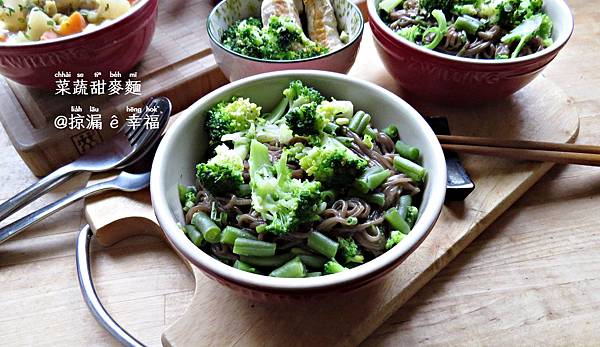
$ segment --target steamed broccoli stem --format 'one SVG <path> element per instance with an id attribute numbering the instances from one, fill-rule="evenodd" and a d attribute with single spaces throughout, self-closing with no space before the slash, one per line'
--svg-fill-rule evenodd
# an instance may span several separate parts
<path id="1" fill-rule="evenodd" d="M 390 236 L 386 242 L 386 247 L 385 245 L 386 251 L 390 249 L 401 242 L 404 238 L 405 234 L 397 230 L 395 230 L 390 233 Z"/>
<path id="2" fill-rule="evenodd" d="M 404 158 L 408 159 L 414 162 L 419 159 L 420 153 L 420 152 L 418 148 L 409 145 L 400 140 L 398 140 L 395 145 L 395 149 L 398 154 Z"/>
<path id="3" fill-rule="evenodd" d="M 260 274 L 260 272 L 250 265 L 239 260 L 236 260 L 233 265 L 234 268 L 244 271 L 256 274 Z"/>
<path id="4" fill-rule="evenodd" d="M 192 243 L 198 247 L 200 247 L 204 239 L 201 232 L 193 225 L 186 225 L 184 228 L 185 232 L 190 240 L 192 241 Z"/>
<path id="5" fill-rule="evenodd" d="M 410 227 L 406 221 L 402 217 L 398 209 L 394 207 L 386 211 L 384 215 L 384 219 L 389 223 L 392 228 L 398 230 L 404 234 L 408 234 L 410 231 Z"/>
<path id="6" fill-rule="evenodd" d="M 338 273 L 343 271 L 348 270 L 348 269 L 340 264 L 334 259 L 333 259 L 329 261 L 324 265 L 324 274 L 331 274 Z"/>
<path id="7" fill-rule="evenodd" d="M 282 99 L 271 113 L 266 119 L 267 121 L 273 123 L 280 119 L 284 116 L 288 105 L 288 101 L 286 97 L 283 97 Z"/>
<path id="8" fill-rule="evenodd" d="M 334 123 L 330 122 L 326 124 L 323 130 L 323 132 L 327 133 L 331 135 L 335 135 L 336 134 L 338 129 L 339 129 L 339 126 Z"/>
<path id="9" fill-rule="evenodd" d="M 356 133 L 360 135 L 362 135 L 365 130 L 367 126 L 371 121 L 371 116 L 363 111 L 358 111 L 352 118 L 348 126 L 349 129 Z"/>
<path id="10" fill-rule="evenodd" d="M 234 242 L 233 253 L 240 255 L 248 256 L 265 257 L 269 257 L 274 255 L 276 248 L 276 244 L 257 240 L 238 237 Z"/>
<path id="11" fill-rule="evenodd" d="M 432 49 L 436 48 L 441 42 L 447 30 L 447 22 L 444 13 L 440 10 L 436 9 L 431 12 L 432 16 L 436 19 L 438 26 L 429 28 L 423 33 L 423 37 L 427 37 L 431 33 L 435 33 L 435 38 L 428 44 L 424 46 L 425 48 Z"/>
<path id="12" fill-rule="evenodd" d="M 240 256 L 240 260 L 246 263 L 254 266 L 265 267 L 277 267 L 282 265 L 287 262 L 295 256 L 289 252 L 284 254 L 276 255 L 269 257 L 245 256 Z"/>
<path id="13" fill-rule="evenodd" d="M 305 277 L 318 277 L 322 276 L 322 272 L 308 272 Z"/>
<path id="14" fill-rule="evenodd" d="M 230 226 L 226 226 L 222 231 L 221 238 L 221 243 L 225 244 L 234 245 L 237 238 L 256 239 L 256 236 L 251 233 L 247 231 Z"/>
<path id="15" fill-rule="evenodd" d="M 477 19 L 467 15 L 463 15 L 463 16 L 457 18 L 454 24 L 456 29 L 459 30 L 463 30 L 472 35 L 475 35 L 480 27 L 481 27 L 482 23 Z"/>
<path id="16" fill-rule="evenodd" d="M 393 140 L 399 139 L 399 131 L 396 125 L 390 125 L 383 129 L 383 131 L 384 133 Z"/>
<path id="17" fill-rule="evenodd" d="M 300 278 L 305 277 L 306 273 L 307 273 L 306 268 L 298 256 L 294 258 L 280 267 L 273 270 L 268 276 L 274 277 L 287 278 Z"/>
<path id="18" fill-rule="evenodd" d="M 210 243 L 216 243 L 220 242 L 221 230 L 204 212 L 196 212 L 192 218 L 192 223 L 202 234 L 205 240 Z"/>
<path id="19" fill-rule="evenodd" d="M 511 55 L 511 58 L 516 58 L 526 43 L 530 41 L 540 29 L 543 23 L 544 19 L 543 15 L 538 14 L 529 18 L 525 20 L 506 35 L 501 38 L 502 43 L 509 44 L 515 41 L 520 40 L 517 46 Z"/>
<path id="20" fill-rule="evenodd" d="M 379 166 L 375 166 L 366 170 L 355 182 L 354 187 L 360 192 L 364 194 L 368 193 L 370 191 L 375 189 L 381 185 L 391 174 L 391 172 Z"/>
<path id="21" fill-rule="evenodd" d="M 336 241 L 332 240 L 323 234 L 319 232 L 315 231 L 311 231 L 308 236 L 308 247 L 314 250 L 319 253 L 324 255 L 328 258 L 333 258 L 337 252 L 338 248 L 338 244 Z"/>
<path id="22" fill-rule="evenodd" d="M 379 3 L 378 7 L 380 11 L 383 11 L 389 14 L 390 13 L 397 7 L 402 4 L 405 0 L 383 0 Z"/>
<path id="23" fill-rule="evenodd" d="M 407 159 L 406 159 L 398 155 L 394 157 L 394 165 L 395 169 L 403 173 L 412 179 L 417 182 L 422 182 L 426 174 L 426 169 L 419 165 Z"/>
<path id="24" fill-rule="evenodd" d="M 417 207 L 413 206 L 409 206 L 407 210 L 407 214 L 405 219 L 406 221 L 409 225 L 411 229 L 413 228 L 417 220 L 419 211 L 418 211 Z"/>
<path id="25" fill-rule="evenodd" d="M 325 258 L 321 256 L 313 255 L 298 255 L 298 256 L 305 265 L 311 268 L 318 269 L 322 269 L 324 265 L 328 260 Z"/>

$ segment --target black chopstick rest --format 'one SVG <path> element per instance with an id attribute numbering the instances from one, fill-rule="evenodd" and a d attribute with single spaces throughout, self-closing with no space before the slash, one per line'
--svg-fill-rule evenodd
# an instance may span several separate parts
<path id="1" fill-rule="evenodd" d="M 458 156 L 455 152 L 448 151 L 444 151 L 447 168 L 447 182 L 446 201 L 462 201 L 474 190 L 475 185 L 462 164 Z M 447 118 L 443 117 L 426 117 L 425 119 L 437 135 L 451 135 Z"/>

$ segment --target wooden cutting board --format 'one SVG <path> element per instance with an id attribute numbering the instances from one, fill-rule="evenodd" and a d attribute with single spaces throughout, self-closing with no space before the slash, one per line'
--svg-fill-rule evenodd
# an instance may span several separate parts
<path id="1" fill-rule="evenodd" d="M 168 346 L 227 345 L 306 346 L 355 345 L 372 333 L 377 327 L 420 289 L 550 169 L 551 164 L 511 161 L 488 157 L 462 156 L 463 162 L 476 184 L 476 189 L 465 201 L 446 204 L 436 226 L 423 244 L 398 267 L 381 281 L 355 292 L 329 297 L 311 302 L 274 304 L 249 301 L 206 277 L 197 269 L 184 260 L 184 264 L 192 271 L 196 281 L 195 293 L 187 310 L 180 319 L 166 330 L 162 337 L 163 344 Z M 564 93 L 541 75 L 530 85 L 510 98 L 484 107 L 451 108 L 412 103 L 424 115 L 443 115 L 448 117 L 453 134 L 566 142 L 574 141 L 578 131 L 579 121 L 574 108 Z M 86 202 L 85 214 L 101 245 L 109 245 L 121 239 L 140 233 L 162 234 L 153 214 L 148 191 L 131 194 L 113 194 L 96 197 Z M 400 93 L 376 55 L 369 30 L 366 30 L 358 60 L 350 75 L 374 82 L 391 90 Z"/>

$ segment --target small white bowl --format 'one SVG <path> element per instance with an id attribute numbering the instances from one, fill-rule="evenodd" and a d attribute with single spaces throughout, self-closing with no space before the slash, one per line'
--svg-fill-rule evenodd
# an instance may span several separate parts
<path id="1" fill-rule="evenodd" d="M 266 72 L 286 70 L 311 69 L 347 73 L 354 63 L 360 46 L 364 25 L 364 19 L 359 8 L 349 0 L 333 0 L 332 2 L 338 23 L 339 29 L 346 31 L 350 37 L 348 43 L 340 49 L 320 56 L 305 59 L 286 61 L 260 59 L 239 54 L 225 47 L 221 42 L 222 34 L 233 24 L 239 20 L 254 17 L 260 18 L 261 0 L 227 0 L 219 3 L 210 13 L 207 22 L 207 29 L 213 54 L 219 66 L 227 78 L 231 81 Z"/>
<path id="2" fill-rule="evenodd" d="M 421 243 L 432 228 L 439 215 L 444 201 L 446 185 L 446 165 L 441 147 L 434 133 L 419 113 L 399 97 L 383 88 L 371 83 L 336 73 L 317 71 L 298 70 L 262 74 L 231 83 L 203 97 L 187 109 L 175 122 L 166 134 L 159 147 L 153 163 L 151 179 L 151 193 L 154 210 L 167 239 L 178 252 L 210 277 L 255 299 L 273 298 L 273 294 L 286 296 L 292 294 L 308 295 L 337 291 L 346 291 L 363 285 L 383 275 L 398 265 Z M 396 124 L 404 141 L 420 148 L 424 167 L 428 170 L 419 217 L 412 231 L 400 244 L 371 261 L 350 270 L 322 277 L 295 279 L 277 278 L 244 272 L 219 262 L 195 246 L 178 227 L 177 223 L 185 223 L 177 189 L 177 184 L 192 185 L 195 181 L 195 165 L 203 160 L 208 146 L 207 135 L 204 130 L 205 114 L 214 105 L 233 96 L 248 97 L 267 111 L 273 108 L 280 100 L 282 90 L 288 86 L 289 82 L 298 79 L 322 92 L 325 96 L 353 102 L 356 110 L 363 110 L 372 115 L 375 126 L 382 128 L 390 124 Z"/>

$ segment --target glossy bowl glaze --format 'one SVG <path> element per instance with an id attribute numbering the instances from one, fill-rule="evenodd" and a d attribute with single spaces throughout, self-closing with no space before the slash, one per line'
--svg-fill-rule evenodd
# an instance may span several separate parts
<path id="1" fill-rule="evenodd" d="M 432 228 L 438 217 L 444 200 L 446 184 L 446 167 L 443 153 L 434 133 L 417 111 L 393 93 L 371 83 L 336 73 L 317 71 L 298 70 L 267 73 L 247 78 L 226 85 L 200 99 L 182 114 L 167 132 L 159 147 L 152 167 L 151 188 L 152 201 L 155 213 L 167 239 L 175 250 L 210 277 L 246 296 L 256 299 L 284 299 L 288 297 L 311 297 L 317 294 L 348 291 L 362 286 L 384 275 L 402 262 L 423 240 Z M 203 160 L 207 146 L 207 135 L 204 131 L 205 114 L 214 105 L 233 96 L 246 96 L 267 111 L 273 108 L 280 100 L 281 91 L 288 86 L 289 81 L 299 79 L 321 91 L 324 95 L 341 100 L 351 100 L 357 108 L 372 114 L 375 126 L 382 128 L 390 124 L 398 124 L 401 137 L 407 142 L 421 149 L 424 165 L 428 170 L 418 221 L 412 231 L 400 244 L 384 254 L 365 264 L 344 272 L 321 277 L 296 279 L 277 278 L 253 274 L 235 269 L 216 260 L 196 247 L 176 225 L 185 221 L 177 189 L 179 183 L 189 185 L 195 183 L 195 165 Z"/>
<path id="2" fill-rule="evenodd" d="M 264 60 L 242 55 L 227 48 L 221 44 L 221 38 L 226 29 L 238 20 L 253 17 L 260 18 L 261 0 L 226 0 L 219 3 L 210 14 L 207 23 L 207 29 L 213 53 L 219 66 L 227 78 L 231 81 L 258 74 L 268 72 L 284 70 L 311 69 L 347 73 L 354 63 L 360 46 L 364 25 L 364 20 L 358 7 L 348 0 L 332 0 L 340 29 L 346 31 L 350 37 L 349 41 L 343 48 L 318 57 L 289 61 Z"/>
<path id="3" fill-rule="evenodd" d="M 56 87 L 57 72 L 85 73 L 86 78 L 92 78 L 94 72 L 100 72 L 107 77 L 110 71 L 127 72 L 133 68 L 142 58 L 148 47 L 154 34 L 158 7 L 158 0 L 141 0 L 128 13 L 108 24 L 90 32 L 81 33 L 52 40 L 24 43 L 0 43 L 0 74 L 14 81 L 27 86 L 39 88 L 51 89 Z"/>
<path id="4" fill-rule="evenodd" d="M 369 21 L 379 55 L 388 71 L 403 89 L 420 98 L 435 102 L 455 104 L 475 104 L 503 98 L 514 93 L 528 84 L 553 60 L 571 36 L 574 26 L 573 17 L 564 0 L 544 0 L 544 9 L 554 22 L 553 35 L 554 43 L 542 51 L 528 56 L 504 60 L 487 60 L 457 57 L 427 49 L 399 36 L 382 21 L 376 9 L 381 0 L 368 0 Z"/>

